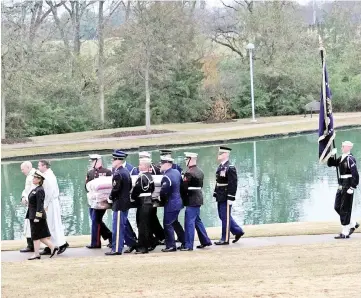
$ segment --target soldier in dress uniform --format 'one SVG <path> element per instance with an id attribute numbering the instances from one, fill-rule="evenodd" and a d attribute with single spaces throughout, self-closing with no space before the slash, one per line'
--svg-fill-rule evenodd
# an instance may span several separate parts
<path id="1" fill-rule="evenodd" d="M 339 214 L 342 227 L 342 232 L 334 239 L 345 239 L 349 237 L 359 226 L 357 222 L 351 219 L 352 208 L 353 202 L 353 194 L 355 190 L 359 183 L 359 176 L 356 165 L 356 158 L 350 153 L 353 147 L 353 143 L 346 141 L 342 143 L 342 155 L 336 159 L 337 148 L 332 150 L 332 156 L 329 158 L 327 163 L 329 167 L 338 167 L 340 175 L 339 183 L 339 187 L 336 194 L 334 209 Z"/>
<path id="2" fill-rule="evenodd" d="M 220 241 L 215 242 L 216 245 L 229 245 L 230 231 L 235 237 L 232 243 L 236 243 L 244 234 L 244 231 L 242 229 L 234 220 L 231 215 L 231 210 L 232 204 L 235 199 L 237 188 L 237 172 L 235 167 L 229 163 L 230 148 L 221 146 L 219 149 L 218 160 L 221 162 L 217 169 L 216 174 L 216 184 L 214 192 L 213 197 L 215 197 L 218 205 L 218 211 L 219 217 L 222 222 L 222 236 Z"/>
<path id="3" fill-rule="evenodd" d="M 115 169 L 112 180 L 113 187 L 108 201 L 112 205 L 113 215 L 112 229 L 113 231 L 112 236 L 112 247 L 110 252 L 104 253 L 107 255 L 121 255 L 124 245 L 124 241 L 130 248 L 136 245 L 135 239 L 126 234 L 126 228 L 128 213 L 130 205 L 130 192 L 132 188 L 132 181 L 128 170 L 122 166 L 126 157 L 125 153 L 119 150 L 114 150 L 112 155 L 113 159 L 112 165 Z"/>
<path id="4" fill-rule="evenodd" d="M 164 252 L 172 252 L 177 250 L 176 243 L 174 237 L 174 223 L 178 221 L 178 217 L 179 213 L 183 206 L 180 194 L 180 187 L 182 179 L 180 172 L 172 168 L 173 159 L 168 156 L 161 156 L 161 170 L 164 176 L 161 181 L 160 199 L 164 205 L 164 215 L 163 224 L 165 232 L 165 240 L 166 248 L 161 250 Z M 181 241 L 183 245 L 184 242 L 184 232 L 182 228 L 182 232 L 177 235 Z"/>
<path id="5" fill-rule="evenodd" d="M 157 206 L 159 206 L 159 201 L 153 199 L 153 208 L 151 209 L 150 220 L 150 225 L 151 233 L 156 238 L 152 240 L 153 246 L 152 244 L 151 250 L 153 250 L 157 244 L 165 245 L 164 244 L 165 236 L 163 227 L 161 225 L 158 218 L 157 213 Z M 153 175 L 161 175 L 160 168 L 153 163 L 150 164 L 149 172 Z M 140 152 L 139 153 L 139 158 L 147 158 L 151 159 L 151 153 L 146 151 L 142 151 Z"/>
<path id="6" fill-rule="evenodd" d="M 204 226 L 200 218 L 200 206 L 203 205 L 203 195 L 202 191 L 203 185 L 204 175 L 201 169 L 197 165 L 197 158 L 198 154 L 195 153 L 185 152 L 185 158 L 188 169 L 184 174 L 183 183 L 181 189 L 181 193 L 184 205 L 186 206 L 185 217 L 185 247 L 180 250 L 183 251 L 189 251 L 193 250 L 194 236 L 194 232 L 196 228 L 200 244 L 196 248 L 204 248 L 212 245 Z"/>
<path id="7" fill-rule="evenodd" d="M 89 212 L 92 224 L 91 225 L 91 244 L 86 246 L 86 247 L 90 249 L 97 248 L 101 248 L 101 236 L 105 240 L 109 241 L 108 247 L 111 247 L 112 239 L 112 234 L 111 232 L 102 220 L 106 210 L 94 209 L 89 206 Z M 97 154 L 91 154 L 89 155 L 92 165 L 92 169 L 88 171 L 86 176 L 85 185 L 89 182 L 93 180 L 102 176 L 111 176 L 112 174 L 111 170 L 103 167 L 102 160 L 101 156 Z"/>
<path id="8" fill-rule="evenodd" d="M 184 248 L 184 242 L 182 241 L 183 229 L 179 221 L 177 220 L 173 225 L 177 238 L 176 242 L 180 242 L 183 244 L 179 247 L 181 248 Z M 160 157 L 166 157 L 172 159 L 172 150 L 166 149 L 161 149 L 160 152 Z M 177 164 L 173 162 L 172 165 L 172 169 L 175 169 L 180 172 L 179 173 L 183 174 L 183 171 L 181 167 Z"/>
<path id="9" fill-rule="evenodd" d="M 139 166 L 138 168 L 140 172 L 132 192 L 131 198 L 135 201 L 137 206 L 139 206 L 137 209 L 138 240 L 138 244 L 136 253 L 148 253 L 148 249 L 153 246 L 151 239 L 151 226 L 150 222 L 151 218 L 151 211 L 153 208 L 152 194 L 154 191 L 155 187 L 152 175 L 150 172 L 151 164 L 151 159 L 146 157 L 139 158 Z"/>

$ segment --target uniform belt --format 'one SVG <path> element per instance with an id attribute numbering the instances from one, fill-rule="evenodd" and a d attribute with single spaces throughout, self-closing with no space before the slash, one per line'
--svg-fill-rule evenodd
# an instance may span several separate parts
<path id="1" fill-rule="evenodd" d="M 199 187 L 188 187 L 188 190 L 200 190 L 203 188 Z"/>
<path id="2" fill-rule="evenodd" d="M 346 174 L 344 175 L 340 175 L 340 178 L 343 179 L 352 178 L 352 175 L 350 174 Z"/>
<path id="3" fill-rule="evenodd" d="M 228 183 L 224 184 L 225 183 L 216 183 L 216 186 L 228 186 Z"/>
<path id="4" fill-rule="evenodd" d="M 152 195 L 151 193 L 142 193 L 138 196 L 141 197 L 148 197 Z"/>

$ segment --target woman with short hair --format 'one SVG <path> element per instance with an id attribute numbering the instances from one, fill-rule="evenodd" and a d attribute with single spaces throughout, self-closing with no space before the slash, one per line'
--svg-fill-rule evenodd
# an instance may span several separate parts
<path id="1" fill-rule="evenodd" d="M 34 245 L 34 255 L 30 258 L 28 260 L 40 259 L 41 257 L 39 253 L 40 243 L 41 242 L 48 246 L 51 250 L 50 258 L 53 257 L 58 249 L 58 247 L 53 244 L 50 239 L 51 234 L 50 234 L 46 219 L 46 213 L 44 209 L 44 205 L 45 193 L 42 185 L 45 178 L 41 172 L 37 170 L 34 174 L 33 183 L 36 187 L 30 193 L 28 199 L 28 210 L 26 216 L 30 221 L 31 237 L 33 241 Z"/>

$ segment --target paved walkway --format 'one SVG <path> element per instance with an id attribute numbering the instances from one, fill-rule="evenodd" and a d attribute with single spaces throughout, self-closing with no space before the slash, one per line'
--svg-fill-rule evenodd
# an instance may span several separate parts
<path id="1" fill-rule="evenodd" d="M 361 233 L 354 233 L 350 239 L 340 240 L 334 239 L 334 234 L 318 235 L 283 236 L 273 237 L 260 237 L 240 239 L 238 243 L 227 246 L 218 246 L 214 245 L 205 249 L 196 251 L 208 252 L 207 251 L 216 249 L 219 250 L 221 249 L 226 250 L 232 247 L 244 248 L 260 247 L 280 245 L 300 245 L 326 243 L 337 243 L 341 241 L 350 241 L 361 240 Z M 97 257 L 104 256 L 105 251 L 106 252 L 110 250 L 104 246 L 102 249 L 73 248 L 68 248 L 65 253 L 59 256 L 55 258 L 68 258 L 91 257 Z M 6 251 L 1 253 L 1 262 L 15 262 L 24 261 L 32 255 L 32 253 L 21 253 L 18 251 Z M 162 254 L 161 250 L 165 246 L 158 246 L 151 254 Z M 179 253 L 193 253 L 191 252 L 176 252 Z M 195 242 L 195 246 L 200 244 Z M 42 258 L 47 259 L 47 255 Z"/>
<path id="2" fill-rule="evenodd" d="M 39 147 L 43 147 L 51 145 L 65 145 L 70 144 L 93 143 L 103 143 L 115 141 L 129 140 L 140 139 L 148 139 L 159 138 L 167 136 L 171 138 L 184 135 L 201 135 L 207 133 L 227 132 L 234 131 L 239 131 L 248 130 L 253 128 L 257 128 L 274 127 L 291 125 L 304 123 L 308 123 L 312 121 L 318 122 L 318 117 L 312 118 L 307 117 L 296 120 L 285 121 L 275 122 L 242 124 L 235 122 L 234 126 L 226 127 L 212 128 L 190 129 L 186 130 L 167 133 L 157 134 L 141 135 L 121 137 L 103 138 L 94 138 L 75 140 L 67 140 L 47 142 L 39 142 L 20 144 L 15 144 L 3 145 L 4 148 L 9 149 Z M 356 118 L 361 118 L 359 113 L 348 115 L 343 115 L 335 116 L 335 119 Z M 316 131 L 317 126 L 315 126 Z"/>

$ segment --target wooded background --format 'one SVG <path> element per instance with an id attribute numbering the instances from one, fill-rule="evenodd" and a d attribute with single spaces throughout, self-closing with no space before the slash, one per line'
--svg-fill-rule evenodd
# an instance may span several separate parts
<path id="1" fill-rule="evenodd" d="M 304 6 L 289 1 L 226 1 L 218 7 L 212 7 L 205 1 L 33 1 L 6 1 L 2 2 L 2 94 L 2 137 L 22 137 L 119 127 L 146 125 L 150 130 L 150 124 L 212 120 L 217 121 L 233 118 L 249 117 L 251 113 L 249 59 L 245 46 L 250 42 L 254 43 L 254 81 L 256 114 L 260 116 L 284 115 L 302 113 L 305 104 L 320 98 L 321 68 L 318 34 L 322 36 L 327 55 L 327 63 L 334 111 L 361 111 L 361 2 L 312 2 Z"/>

